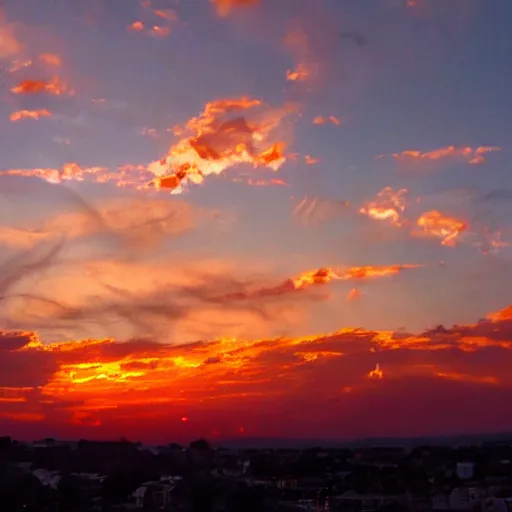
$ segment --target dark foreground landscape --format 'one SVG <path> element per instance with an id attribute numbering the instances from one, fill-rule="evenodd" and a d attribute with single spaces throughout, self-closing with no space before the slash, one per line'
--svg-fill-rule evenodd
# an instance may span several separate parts
<path id="1" fill-rule="evenodd" d="M 152 447 L 126 440 L 61 442 L 50 438 L 32 443 L 19 442 L 8 437 L 0 438 L 0 511 L 75 512 L 149 510 L 204 512 L 327 511 L 343 511 L 476 510 L 484 512 L 507 512 L 512 510 L 512 439 L 501 435 L 481 440 L 465 438 L 466 444 L 449 445 L 448 440 L 435 440 L 410 448 L 411 442 L 369 441 L 334 447 L 241 448 L 227 442 L 222 446 L 211 446 L 206 440 L 198 440 L 185 447 L 175 443 Z"/>

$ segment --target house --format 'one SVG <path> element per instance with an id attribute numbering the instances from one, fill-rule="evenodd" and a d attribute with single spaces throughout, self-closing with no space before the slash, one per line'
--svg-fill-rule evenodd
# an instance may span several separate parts
<path id="1" fill-rule="evenodd" d="M 485 500 L 482 506 L 482 512 L 512 512 L 512 496 L 507 498 L 489 498 Z"/>
<path id="2" fill-rule="evenodd" d="M 402 504 L 407 505 L 411 502 L 411 498 L 408 494 L 398 495 L 385 495 L 369 493 L 365 494 L 359 494 L 354 491 L 348 491 L 340 495 L 335 496 L 333 499 L 334 502 L 342 507 L 342 509 L 352 510 L 360 512 L 368 512 L 376 510 L 388 505 L 395 504 Z"/>
<path id="3" fill-rule="evenodd" d="M 459 479 L 464 480 L 471 480 L 474 476 L 475 464 L 472 462 L 458 462 L 456 466 L 456 472 Z"/>
<path id="4" fill-rule="evenodd" d="M 452 490 L 448 498 L 448 502 L 451 509 L 460 510 L 472 510 L 481 506 L 487 495 L 486 491 L 479 487 L 459 487 Z"/>
<path id="5" fill-rule="evenodd" d="M 141 509 L 158 510 L 165 510 L 169 508 L 172 500 L 172 493 L 176 486 L 175 480 L 171 477 L 165 477 L 158 481 L 147 482 L 141 485 L 132 495 L 135 500 L 136 507 Z"/>
<path id="6" fill-rule="evenodd" d="M 31 472 L 43 485 L 51 488 L 55 490 L 57 489 L 61 479 L 60 471 L 50 471 L 46 469 L 40 468 Z"/>

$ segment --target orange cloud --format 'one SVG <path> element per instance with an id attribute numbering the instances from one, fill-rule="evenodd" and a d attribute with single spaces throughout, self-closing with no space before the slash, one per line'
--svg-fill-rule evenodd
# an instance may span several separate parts
<path id="1" fill-rule="evenodd" d="M 402 217 L 407 205 L 405 197 L 407 193 L 407 189 L 394 190 L 390 187 L 384 187 L 377 195 L 375 200 L 369 202 L 360 208 L 359 212 L 375 220 L 384 221 L 396 226 L 402 226 L 404 221 Z"/>
<path id="2" fill-rule="evenodd" d="M 90 437 L 97 438 L 123 435 L 147 441 L 162 441 L 178 437 L 196 437 L 214 429 L 228 437 L 244 426 L 244 432 L 256 436 L 283 436 L 292 426 L 304 436 L 337 437 L 341 428 L 345 436 L 418 435 L 458 432 L 462 428 L 478 431 L 510 428 L 511 418 L 495 406 L 512 397 L 512 380 L 508 369 L 512 360 L 512 351 L 508 339 L 512 333 L 512 324 L 507 313 L 496 313 L 477 323 L 447 328 L 442 327 L 415 335 L 353 328 L 342 329 L 335 333 L 296 338 L 250 339 L 221 338 L 204 342 L 183 344 L 157 343 L 147 340 L 131 340 L 121 343 L 111 339 L 101 339 L 53 343 L 43 342 L 36 333 L 0 331 L 0 425 L 13 431 L 16 424 L 34 425 L 33 435 L 48 431 L 58 432 L 60 437 Z M 289 416 L 289 410 L 297 410 L 298 405 L 307 406 L 315 421 L 309 421 L 309 415 Z M 380 422 L 368 422 L 362 411 L 367 410 L 381 418 Z M 482 404 L 477 414 L 474 408 L 475 398 Z M 138 417 L 136 426 L 129 418 Z"/>
<path id="3" fill-rule="evenodd" d="M 355 288 L 352 288 L 347 295 L 347 300 L 350 301 L 356 300 L 356 299 L 360 298 L 362 294 L 361 293 L 359 289 Z"/>
<path id="4" fill-rule="evenodd" d="M 299 325 L 307 320 L 306 307 L 312 301 L 327 300 L 330 294 L 317 286 L 333 280 L 357 280 L 391 276 L 423 265 L 358 266 L 335 269 L 325 268 L 303 273 L 283 280 L 267 270 L 257 273 L 253 264 L 243 265 L 227 264 L 189 257 L 153 258 L 146 263 L 137 260 L 142 251 L 172 236 L 188 232 L 194 227 L 193 218 L 185 204 L 180 209 L 175 201 L 120 201 L 93 209 L 90 205 L 82 212 L 68 213 L 44 220 L 37 230 L 8 229 L 0 230 L 0 242 L 19 249 L 27 249 L 26 255 L 9 263 L 2 271 L 7 288 L 0 288 L 3 297 L 2 312 L 11 324 L 41 330 L 58 338 L 66 331 L 77 337 L 87 333 L 98 336 L 108 325 L 113 336 L 123 338 L 133 336 L 150 335 L 155 339 L 165 338 L 171 324 L 175 334 L 186 340 L 209 337 L 216 332 L 241 337 L 251 333 L 262 337 L 273 331 L 277 325 Z M 91 256 L 77 261 L 60 255 L 74 252 L 69 242 L 98 236 L 98 254 L 117 248 L 116 256 Z"/>
<path id="5" fill-rule="evenodd" d="M 369 372 L 368 376 L 371 378 L 373 378 L 382 379 L 384 374 L 383 375 L 383 371 L 380 368 L 379 364 L 377 363 L 374 369 Z"/>
<path id="6" fill-rule="evenodd" d="M 260 179 L 254 179 L 250 178 L 244 182 L 252 186 L 271 186 L 275 185 L 288 187 L 292 186 L 288 184 L 288 183 L 281 179 L 272 179 L 268 180 Z M 243 180 L 235 179 L 235 181 L 241 181 Z"/>
<path id="7" fill-rule="evenodd" d="M 333 116 L 326 117 L 318 116 L 313 119 L 313 124 L 317 125 L 321 125 L 329 123 L 336 125 L 340 125 L 341 121 L 337 118 Z"/>
<path id="8" fill-rule="evenodd" d="M 309 88 L 313 86 L 326 85 L 330 83 L 328 79 L 330 74 L 336 67 L 336 56 L 340 38 L 339 25 L 335 24 L 323 6 L 315 4 L 315 9 L 297 10 L 296 17 L 285 28 L 283 43 L 284 48 L 291 56 L 292 62 L 286 73 L 286 79 L 300 84 L 305 83 Z"/>
<path id="9" fill-rule="evenodd" d="M 506 241 L 502 240 L 502 233 L 499 231 L 491 232 L 489 229 L 485 228 L 481 234 L 481 239 L 475 243 L 483 254 L 487 254 L 497 252 L 501 249 L 511 246 L 511 243 Z"/>
<path id="10" fill-rule="evenodd" d="M 150 29 L 149 34 L 155 37 L 167 37 L 171 32 L 171 28 L 167 27 L 155 25 Z"/>
<path id="11" fill-rule="evenodd" d="M 120 199 L 99 204 L 96 208 L 90 207 L 83 211 L 64 213 L 42 220 L 37 227 L 29 229 L 0 227 L 0 244 L 23 249 L 33 248 L 42 242 L 61 238 L 74 239 L 95 235 L 109 236 L 113 240 L 129 243 L 132 249 L 153 247 L 165 239 L 192 231 L 200 221 L 218 216 L 219 212 L 205 210 L 194 208 L 188 203 L 181 201 Z"/>
<path id="12" fill-rule="evenodd" d="M 442 214 L 435 210 L 424 213 L 417 219 L 410 232 L 412 236 L 421 237 L 440 238 L 442 245 L 453 247 L 458 243 L 463 241 L 468 244 L 478 247 L 483 254 L 488 254 L 510 246 L 510 242 L 502 240 L 502 233 L 498 231 L 491 232 L 487 227 L 479 228 L 470 231 L 469 226 L 465 221 Z M 368 202 L 360 208 L 359 212 L 375 220 L 387 222 L 395 226 L 404 228 L 410 226 L 411 222 L 403 217 L 407 204 L 405 197 L 407 190 L 403 189 L 395 191 L 390 187 L 385 187 L 377 195 L 376 199 Z"/>
<path id="13" fill-rule="evenodd" d="M 309 165 L 313 165 L 320 162 L 320 159 L 312 157 L 313 156 L 307 155 L 306 155 L 304 159 L 306 164 Z"/>
<path id="14" fill-rule="evenodd" d="M 287 70 L 286 77 L 287 81 L 303 81 L 307 80 L 310 75 L 310 73 L 307 68 L 305 64 L 299 63 L 294 70 Z"/>
<path id="15" fill-rule="evenodd" d="M 446 216 L 437 211 L 433 210 L 422 214 L 417 220 L 417 226 L 422 229 L 422 233 L 428 236 L 440 238 L 442 239 L 441 244 L 447 246 L 454 247 L 460 238 L 461 234 L 468 230 L 468 226 L 465 222 L 455 218 Z"/>
<path id="16" fill-rule="evenodd" d="M 179 132 L 181 139 L 171 146 L 163 158 L 145 165 L 124 164 L 115 170 L 102 167 L 83 167 L 75 162 L 66 163 L 62 168 L 10 169 L 0 171 L 0 175 L 12 175 L 41 178 L 50 183 L 61 183 L 65 181 L 90 179 L 98 183 L 115 182 L 117 186 L 127 186 L 144 189 L 168 190 L 175 194 L 181 193 L 188 183 L 200 184 L 207 176 L 221 174 L 226 170 L 244 162 L 258 168 L 276 171 L 286 162 L 285 147 L 285 132 L 282 126 L 284 118 L 296 112 L 296 107 L 292 105 L 272 109 L 264 105 L 261 101 L 246 97 L 208 102 L 200 116 L 191 118 Z M 57 82 L 49 84 L 44 82 L 26 81 L 11 90 L 16 93 L 34 93 L 46 91 L 52 94 L 63 94 L 67 88 L 59 89 Z M 74 91 L 66 90 L 70 94 Z"/>
<path id="17" fill-rule="evenodd" d="M 48 53 L 44 53 L 39 56 L 40 60 L 44 63 L 48 65 L 56 67 L 60 67 L 62 65 L 62 61 L 59 55 Z"/>
<path id="18" fill-rule="evenodd" d="M 330 268 L 322 268 L 317 270 L 304 273 L 297 278 L 293 280 L 294 288 L 300 289 L 313 284 L 323 284 L 335 280 L 364 279 L 390 276 L 398 274 L 404 270 L 421 268 L 424 265 L 416 264 L 406 264 L 402 265 L 376 266 L 357 266 L 334 270 Z"/>
<path id="19" fill-rule="evenodd" d="M 137 20 L 133 22 L 128 26 L 128 30 L 134 32 L 144 32 L 151 36 L 159 38 L 164 38 L 170 35 L 173 25 L 177 23 L 179 19 L 176 11 L 172 9 L 152 9 L 150 1 L 146 4 L 148 5 L 142 4 L 144 8 L 149 9 L 151 20 Z"/>
<path id="20" fill-rule="evenodd" d="M 139 32 L 143 31 L 145 27 L 144 23 L 141 21 L 135 21 L 129 25 L 128 29 L 132 31 Z"/>
<path id="21" fill-rule="evenodd" d="M 38 80 L 24 80 L 15 87 L 11 88 L 11 92 L 15 94 L 33 94 L 46 93 L 52 95 L 58 96 L 66 94 L 71 96 L 74 95 L 74 91 L 67 86 L 67 84 L 56 77 L 50 81 Z"/>
<path id="22" fill-rule="evenodd" d="M 0 59 L 8 59 L 20 54 L 23 50 L 23 46 L 16 37 L 15 32 L 15 25 L 8 22 L 4 14 L 3 10 L 0 10 Z"/>
<path id="23" fill-rule="evenodd" d="M 218 16 L 224 17 L 230 14 L 233 9 L 238 8 L 247 7 L 257 5 L 260 3 L 260 0 L 209 0 L 215 5 L 217 12 Z"/>
<path id="24" fill-rule="evenodd" d="M 187 182 L 201 183 L 206 176 L 219 174 L 229 168 L 241 163 L 247 163 L 257 167 L 266 167 L 276 171 L 285 162 L 284 143 L 278 136 L 278 129 L 283 118 L 290 113 L 289 109 L 266 109 L 261 101 L 246 97 L 242 97 L 235 99 L 218 100 L 208 103 L 200 115 L 189 120 L 182 131 L 189 134 L 172 146 L 165 157 L 158 161 L 152 162 L 147 169 L 155 176 L 150 185 L 158 188 L 165 188 L 179 193 Z M 254 110 L 254 116 L 249 115 Z M 241 116 L 247 112 L 247 116 Z"/>
<path id="25" fill-rule="evenodd" d="M 47 168 L 23 169 L 12 169 L 0 171 L 0 175 L 20 176 L 31 177 L 36 177 L 55 184 L 73 180 L 83 181 L 86 176 L 94 176 L 96 182 L 104 182 L 112 180 L 118 177 L 121 181 L 123 173 L 120 169 L 120 174 L 116 176 L 110 173 L 109 169 L 101 167 L 93 167 L 85 168 L 81 167 L 76 163 L 66 163 L 61 169 Z M 131 167 L 128 171 L 130 173 Z"/>
<path id="26" fill-rule="evenodd" d="M 309 79 L 311 75 L 318 72 L 312 61 L 310 43 L 308 35 L 303 27 L 297 22 L 293 22 L 288 28 L 283 41 L 286 48 L 290 50 L 294 57 L 295 63 L 294 69 L 288 70 L 286 76 L 287 80 L 292 81 L 304 81 Z"/>
<path id="27" fill-rule="evenodd" d="M 33 63 L 32 60 L 26 59 L 28 60 L 16 60 L 11 63 L 7 70 L 8 73 L 14 73 L 22 69 L 32 66 Z"/>
<path id="28" fill-rule="evenodd" d="M 492 376 L 476 376 L 469 374 L 463 374 L 451 372 L 445 373 L 447 372 L 438 372 L 436 376 L 443 378 L 469 382 L 488 384 L 494 384 L 492 385 L 498 384 L 497 378 Z"/>
<path id="29" fill-rule="evenodd" d="M 486 163 L 486 154 L 492 152 L 500 151 L 502 148 L 490 146 L 480 146 L 475 148 L 458 146 L 448 146 L 427 152 L 422 152 L 418 150 L 406 150 L 400 153 L 392 153 L 394 159 L 400 162 L 433 162 L 448 159 L 461 159 L 466 161 L 470 164 L 476 165 Z"/>
<path id="30" fill-rule="evenodd" d="M 19 121 L 25 119 L 32 119 L 37 120 L 43 117 L 50 117 L 51 113 L 46 109 L 41 109 L 39 110 L 22 110 L 11 113 L 9 117 L 10 121 Z"/>
<path id="31" fill-rule="evenodd" d="M 489 313 L 486 318 L 490 321 L 495 323 L 503 321 L 512 321 L 512 305 L 502 310 L 495 312 Z"/>
<path id="32" fill-rule="evenodd" d="M 59 339 L 63 332 L 85 333 L 101 333 L 108 324 L 116 337 L 151 335 L 156 339 L 165 338 L 172 324 L 174 334 L 184 340 L 208 337 L 217 332 L 244 337 L 251 333 L 267 336 L 277 325 L 296 324 L 305 319 L 303 302 L 309 295 L 300 300 L 271 300 L 293 292 L 293 286 L 288 282 L 281 286 L 265 288 L 262 280 L 251 280 L 246 269 L 240 269 L 240 265 L 176 256 L 171 261 L 166 257 L 142 263 L 132 248 L 143 248 L 148 245 L 141 236 L 135 237 L 138 226 L 128 225 L 126 230 L 110 232 L 108 224 L 104 227 L 101 220 L 90 218 L 89 223 L 95 222 L 100 225 L 101 240 L 114 241 L 120 236 L 123 243 L 128 235 L 134 237 L 132 244 L 125 252 L 116 252 L 116 257 L 89 258 L 77 265 L 74 261 L 60 258 L 60 252 L 67 250 L 67 245 L 63 245 L 62 236 L 74 237 L 89 225 L 75 226 L 66 221 L 63 225 L 69 232 L 64 231 L 59 238 L 58 224 L 52 228 L 56 235 L 49 243 L 36 245 L 26 256 L 11 261 L 2 271 L 3 279 L 0 283 L 3 317 L 13 324 L 31 325 Z M 155 235 L 160 238 L 167 229 L 159 228 Z M 169 228 L 178 229 L 180 223 L 171 223 Z M 143 230 L 142 235 L 153 235 L 152 231 Z M 21 242 L 14 240 L 22 248 Z M 26 235 L 21 241 L 27 241 Z"/>
<path id="33" fill-rule="evenodd" d="M 39 233 L 27 230 L 7 227 L 0 227 L 0 245 L 27 250 L 51 238 L 51 235 L 44 233 Z"/>
<path id="34" fill-rule="evenodd" d="M 154 10 L 153 12 L 155 16 L 159 17 L 168 21 L 173 21 L 173 22 L 178 20 L 178 16 L 176 12 L 172 9 L 163 9 L 159 10 Z"/>

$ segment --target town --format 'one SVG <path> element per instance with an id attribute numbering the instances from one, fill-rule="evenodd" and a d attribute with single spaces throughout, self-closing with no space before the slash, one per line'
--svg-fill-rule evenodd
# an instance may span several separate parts
<path id="1" fill-rule="evenodd" d="M 345 511 L 349 512 L 437 510 L 496 512 L 512 511 L 512 440 L 487 441 L 465 446 L 423 445 L 409 449 L 397 446 L 325 447 L 268 449 L 260 448 L 230 448 L 214 445 L 201 438 L 185 446 L 174 443 L 163 446 L 148 446 L 122 438 L 118 441 L 87 441 L 66 442 L 49 439 L 28 443 L 4 437 L 0 439 L 0 510 L 8 512 L 99 512 L 149 510 L 203 512 Z"/>

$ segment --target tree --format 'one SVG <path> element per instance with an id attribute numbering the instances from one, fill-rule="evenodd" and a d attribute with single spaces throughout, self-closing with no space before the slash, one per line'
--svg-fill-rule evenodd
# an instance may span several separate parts
<path id="1" fill-rule="evenodd" d="M 38 479 L 33 474 L 24 474 L 16 470 L 5 469 L 0 476 L 0 497 L 1 509 L 12 512 L 23 511 L 29 512 L 33 511 L 40 510 L 39 506 L 46 501 L 43 496 L 45 491 L 44 487 Z"/>
<path id="2" fill-rule="evenodd" d="M 193 512 L 212 512 L 214 507 L 215 489 L 215 483 L 211 474 L 208 471 L 196 470 L 189 475 L 188 482 L 190 502 L 191 508 Z"/>
<path id="3" fill-rule="evenodd" d="M 190 444 L 190 449 L 193 450 L 201 452 L 208 453 L 212 451 L 212 450 L 208 442 L 204 439 L 197 439 L 199 440 L 192 441 Z"/>
<path id="4" fill-rule="evenodd" d="M 83 510 L 84 506 L 85 506 L 83 493 L 77 480 L 77 479 L 68 474 L 64 474 L 59 483 L 57 490 L 57 497 L 60 509 L 71 512 L 77 512 Z"/>

